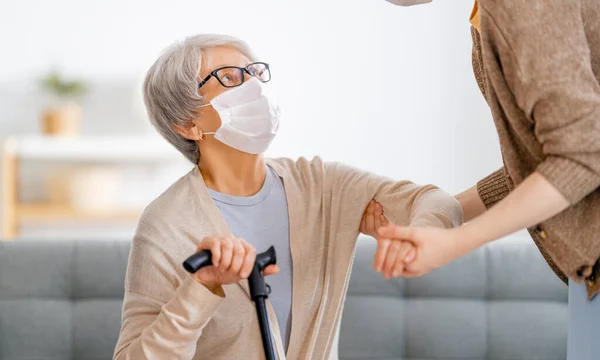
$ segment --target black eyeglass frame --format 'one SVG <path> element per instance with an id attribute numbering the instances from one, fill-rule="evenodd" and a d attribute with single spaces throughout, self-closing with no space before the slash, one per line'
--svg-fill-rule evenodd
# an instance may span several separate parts
<path id="1" fill-rule="evenodd" d="M 233 88 L 239 86 L 245 82 L 245 73 L 251 76 L 256 76 L 251 74 L 248 68 L 253 65 L 259 64 L 264 65 L 269 75 L 268 80 L 264 81 L 262 79 L 258 78 L 261 82 L 265 83 L 271 81 L 271 73 L 269 64 L 264 62 L 254 62 L 246 66 L 246 67 L 228 66 L 221 67 L 214 70 L 201 81 L 198 85 L 198 89 L 202 87 L 211 77 L 215 77 L 223 87 L 228 88 Z M 242 74 L 242 79 L 241 83 L 233 86 L 224 84 L 218 75 L 218 72 L 224 69 L 239 69 Z"/>

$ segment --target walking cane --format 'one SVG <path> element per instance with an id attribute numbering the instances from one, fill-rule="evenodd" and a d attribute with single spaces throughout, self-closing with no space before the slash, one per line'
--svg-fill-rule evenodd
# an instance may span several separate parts
<path id="1" fill-rule="evenodd" d="M 275 249 L 272 245 L 267 251 L 257 254 L 254 266 L 248 280 L 249 284 L 251 300 L 255 303 L 257 312 L 262 339 L 265 355 L 267 360 L 276 360 L 276 358 L 269 324 L 265 301 L 270 293 L 270 287 L 265 282 L 263 271 L 267 266 L 276 264 L 276 254 Z M 211 254 L 209 250 L 204 250 L 193 255 L 186 259 L 183 264 L 184 269 L 191 273 L 195 273 L 201 268 L 207 266 L 212 265 Z"/>

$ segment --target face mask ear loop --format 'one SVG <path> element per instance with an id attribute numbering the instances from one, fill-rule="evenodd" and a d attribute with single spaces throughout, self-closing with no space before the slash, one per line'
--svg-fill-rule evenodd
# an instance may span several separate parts
<path id="1" fill-rule="evenodd" d="M 214 135 L 217 133 L 215 132 L 204 132 L 199 126 L 197 127 L 201 130 L 201 134 L 199 134 L 197 140 L 198 138 L 198 142 L 199 141 L 203 140 L 205 134 L 206 135 Z"/>
<path id="2" fill-rule="evenodd" d="M 196 139 L 199 141 L 203 140 L 203 136 L 206 135 L 214 135 L 217 133 L 215 132 L 204 132 L 200 127 L 200 130 L 202 130 L 202 134 L 197 136 L 199 137 Z M 209 101 L 209 103 L 202 105 L 198 108 L 208 107 L 206 106 L 212 106 L 212 105 Z"/>

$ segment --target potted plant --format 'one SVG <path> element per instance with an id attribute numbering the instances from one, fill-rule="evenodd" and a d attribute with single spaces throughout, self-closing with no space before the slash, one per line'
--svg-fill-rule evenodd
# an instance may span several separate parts
<path id="1" fill-rule="evenodd" d="M 42 129 L 44 134 L 49 135 L 73 135 L 78 134 L 82 110 L 79 101 L 87 91 L 86 85 L 80 80 L 65 80 L 58 71 L 52 71 L 42 79 L 42 85 L 45 90 L 50 93 L 53 98 L 53 105 L 47 107 L 44 111 L 42 121 Z"/>

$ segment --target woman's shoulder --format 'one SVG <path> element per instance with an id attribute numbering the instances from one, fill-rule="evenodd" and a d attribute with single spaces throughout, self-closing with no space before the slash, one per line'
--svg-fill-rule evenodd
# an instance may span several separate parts
<path id="1" fill-rule="evenodd" d="M 169 213 L 179 212 L 177 210 L 188 206 L 189 202 L 196 198 L 193 194 L 198 191 L 196 184 L 197 179 L 200 175 L 196 166 L 187 173 L 178 179 L 165 190 L 153 199 L 145 208 L 142 214 L 142 218 L 163 218 Z"/>
<path id="2" fill-rule="evenodd" d="M 323 171 L 325 162 L 318 155 L 310 159 L 305 157 L 300 157 L 296 159 L 281 157 L 283 158 L 269 158 L 266 160 L 268 165 L 276 171 L 281 176 L 292 176 L 305 175 L 313 173 L 320 173 Z"/>
<path id="3" fill-rule="evenodd" d="M 358 175 L 365 175 L 366 173 L 352 166 L 347 165 L 343 163 L 334 161 L 324 161 L 320 156 L 316 156 L 311 159 L 301 157 L 296 160 L 289 158 L 277 158 L 267 159 L 267 164 L 275 170 L 280 176 L 284 177 L 301 179 L 309 182 L 315 184 L 328 181 L 337 176 Z"/>
<path id="4" fill-rule="evenodd" d="M 179 238 L 190 231 L 201 232 L 210 225 L 207 214 L 205 212 L 206 207 L 203 202 L 210 198 L 204 186 L 198 168 L 194 168 L 177 180 L 147 205 L 140 216 L 137 228 L 137 237 L 146 237 L 151 242 L 158 242 L 161 247 L 174 245 L 172 239 Z"/>

